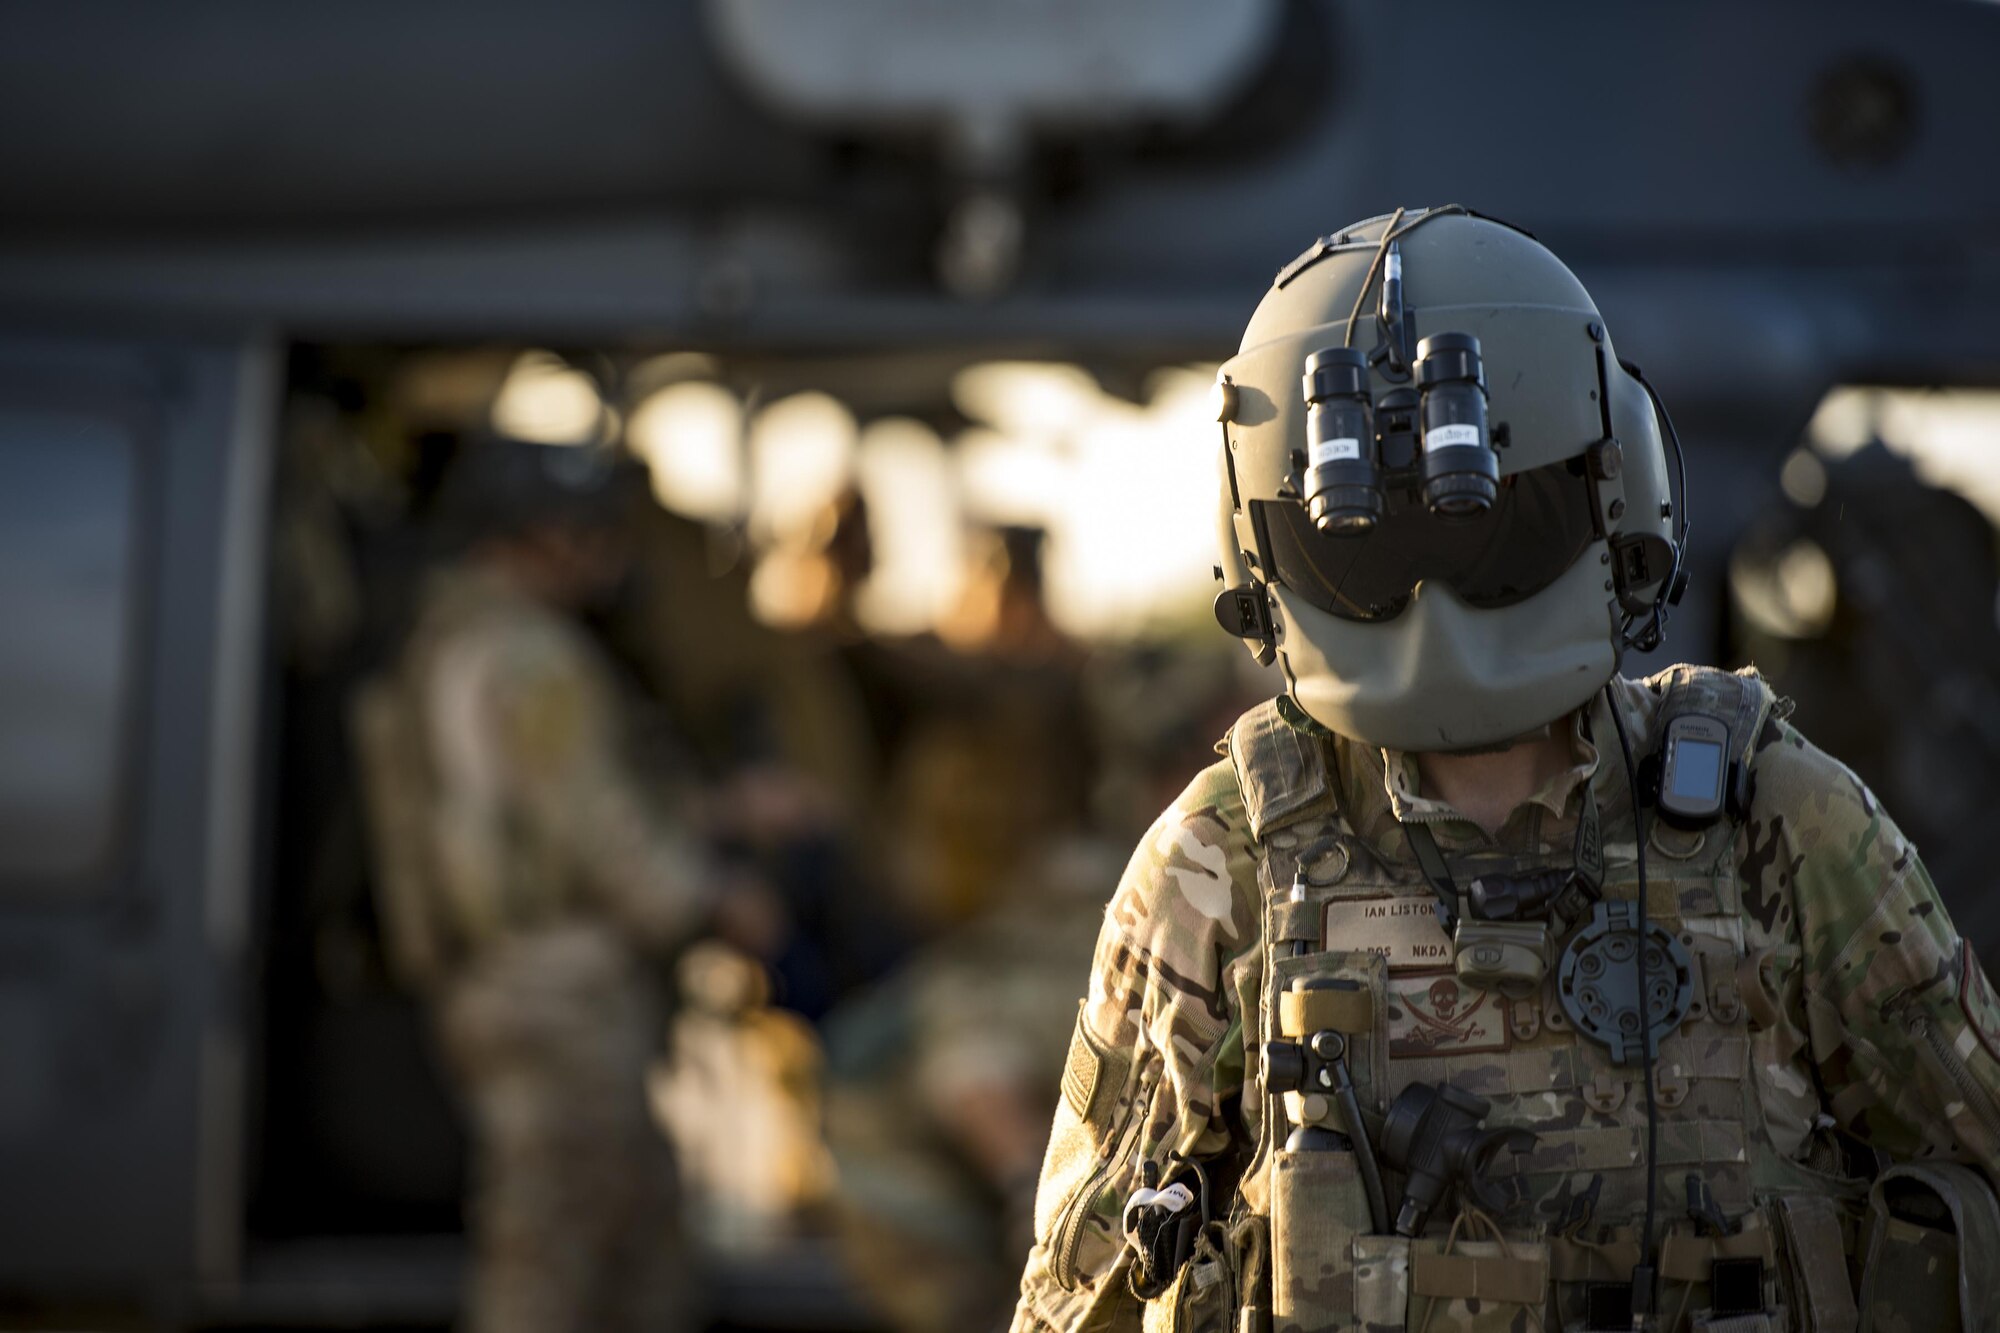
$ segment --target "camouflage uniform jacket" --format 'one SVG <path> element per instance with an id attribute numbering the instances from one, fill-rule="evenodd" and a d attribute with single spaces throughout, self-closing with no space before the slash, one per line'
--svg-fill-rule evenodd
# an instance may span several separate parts
<path id="1" fill-rule="evenodd" d="M 1428 900 L 1403 824 L 1425 822 L 1452 866 L 1495 857 L 1564 864 L 1586 798 L 1602 812 L 1606 901 L 1637 896 L 1630 869 L 1638 853 L 1629 787 L 1607 710 L 1614 698 L 1637 760 L 1650 752 L 1661 696 L 1648 683 L 1620 680 L 1568 722 L 1575 763 L 1512 812 L 1494 837 L 1420 791 L 1415 758 L 1337 738 L 1283 707 L 1262 716 L 1301 753 L 1318 746 L 1333 796 L 1320 823 L 1284 821 L 1285 800 L 1264 800 L 1257 828 L 1236 767 L 1227 758 L 1201 773 L 1146 834 L 1127 866 L 1102 926 L 1037 1200 L 1035 1230 L 1013 1329 L 1137 1329 L 1143 1306 L 1129 1291 L 1119 1212 L 1149 1164 L 1176 1152 L 1210 1159 L 1212 1175 L 1240 1182 L 1214 1205 L 1218 1217 L 1271 1212 L 1270 1102 L 1257 1087 L 1259 1042 L 1269 1031 L 1274 956 L 1265 937 L 1293 866 L 1313 884 L 1383 886 L 1412 904 Z M 1699 1166 L 1732 1218 L 1774 1193 L 1838 1191 L 1856 1208 L 1863 1186 L 1834 1181 L 1824 1152 L 1835 1123 L 1895 1158 L 1946 1157 L 2000 1172 L 2000 1015 L 1985 977 L 1952 926 L 1915 851 L 1857 778 L 1783 721 L 1784 707 L 1759 711 L 1744 818 L 1685 835 L 1649 817 L 1648 910 L 1677 922 L 1709 975 L 1706 1027 L 1663 1039 L 1655 1077 L 1661 1092 L 1661 1217 L 1673 1216 L 1683 1166 Z M 1389 973 L 1387 1053 L 1355 1070 L 1376 1110 L 1410 1080 L 1444 1078 L 1494 1100 L 1493 1122 L 1514 1119 L 1545 1135 L 1523 1166 L 1533 1211 L 1526 1235 L 1549 1237 L 1588 1180 L 1597 1223 L 1631 1222 L 1642 1192 L 1643 1098 L 1591 1074 L 1554 1005 L 1525 1009 L 1448 982 L 1449 971 Z"/>
<path id="2" fill-rule="evenodd" d="M 606 1328 L 678 1329 L 686 1323 L 685 1277 L 675 1236 L 677 1209 L 668 1152 L 649 1119 L 644 1080 L 660 1026 L 658 986 L 638 955 L 681 943 L 701 921 L 713 884 L 693 840 L 624 762 L 621 700 L 606 664 L 576 624 L 477 563 L 440 572 L 425 586 L 420 614 L 396 672 L 370 685 L 356 704 L 378 852 L 379 899 L 404 976 L 427 991 L 440 1045 L 466 1112 L 474 1151 L 468 1217 L 473 1238 L 464 1325 L 478 1333 Z"/>
<path id="3" fill-rule="evenodd" d="M 417 625 L 396 674 L 370 686 L 357 707 L 392 944 L 411 979 L 433 983 L 453 964 L 509 938 L 564 922 L 597 921 L 643 946 L 660 948 L 683 940 L 704 915 L 713 886 L 696 843 L 622 762 L 618 694 L 607 666 L 578 627 L 489 570 L 467 567 L 441 571 L 427 585 Z"/>

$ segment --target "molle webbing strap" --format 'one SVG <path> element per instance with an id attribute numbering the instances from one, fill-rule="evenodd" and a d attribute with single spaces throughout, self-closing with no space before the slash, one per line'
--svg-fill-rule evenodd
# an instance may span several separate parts
<path id="1" fill-rule="evenodd" d="M 1552 905 L 1552 914 L 1567 926 L 1573 926 L 1586 918 L 1602 895 L 1605 865 L 1599 806 L 1592 788 L 1586 783 L 1580 794 L 1580 809 L 1573 842 L 1574 874 Z"/>
<path id="2" fill-rule="evenodd" d="M 1290 901 L 1273 905 L 1272 909 L 1271 942 L 1275 944 L 1293 944 L 1303 942 L 1317 946 L 1322 934 L 1322 920 L 1326 907 L 1325 903 L 1310 901 Z"/>
<path id="3" fill-rule="evenodd" d="M 1645 1131 L 1643 1123 L 1620 1126 L 1586 1125 L 1571 1129 L 1538 1129 L 1535 1146 L 1515 1159 L 1517 1170 L 1523 1174 L 1574 1175 L 1581 1173 L 1639 1170 Z M 1657 1162 L 1661 1168 L 1680 1166 L 1696 1168 L 1742 1163 L 1748 1150 L 1748 1132 L 1741 1121 L 1676 1119 L 1662 1123 L 1674 1132 L 1662 1135 Z"/>
<path id="4" fill-rule="evenodd" d="M 1407 823 L 1403 827 L 1411 850 L 1427 883 L 1438 900 L 1438 914 L 1440 922 L 1448 934 L 1455 929 L 1459 916 L 1460 896 L 1446 863 L 1427 825 L 1420 823 Z"/>
<path id="5" fill-rule="evenodd" d="M 1328 1029 L 1346 1034 L 1366 1033 L 1372 1030 L 1374 1018 L 1373 994 L 1366 988 L 1358 985 L 1350 988 L 1322 986 L 1304 990 L 1280 992 L 1279 999 L 1279 1034 L 1291 1038 L 1301 1038 Z"/>
<path id="6" fill-rule="evenodd" d="M 1576 1237 L 1557 1235 L 1550 1238 L 1550 1260 L 1556 1280 L 1567 1282 L 1627 1282 L 1640 1259 L 1640 1244 L 1627 1227 L 1611 1238 L 1602 1242 L 1589 1242 Z"/>
<path id="7" fill-rule="evenodd" d="M 1783 1321 L 1783 1312 L 1758 1311 L 1749 1313 L 1728 1316 L 1708 1314 L 1698 1326 L 1705 1333 L 1786 1333 L 1790 1326 Z"/>
<path id="8" fill-rule="evenodd" d="M 1605 859 L 1598 804 L 1593 790 L 1586 784 L 1580 795 L 1581 806 L 1574 842 L 1575 869 L 1588 897 L 1593 901 L 1600 897 L 1605 873 Z"/>
<path id="9" fill-rule="evenodd" d="M 1225 742 L 1244 803 L 1252 837 L 1260 842 L 1268 831 L 1300 820 L 1333 803 L 1332 780 L 1326 750 L 1330 733 L 1308 729 L 1312 724 L 1287 710 L 1282 696 L 1247 711 L 1233 726 Z"/>
<path id="10" fill-rule="evenodd" d="M 1799 951 L 1796 946 L 1765 947 L 1747 954 L 1737 964 L 1734 975 L 1736 989 L 1754 1030 L 1777 1030 L 1779 1034 L 1779 1058 L 1789 1060 L 1808 1045 L 1809 1037 L 1793 1020 L 1784 1003 L 1785 973 L 1798 961 Z"/>
<path id="11" fill-rule="evenodd" d="M 1434 1299 L 1478 1299 L 1539 1308 L 1546 1297 L 1549 1273 L 1549 1263 L 1541 1258 L 1452 1254 L 1413 1248 L 1410 1259 L 1410 1290 L 1413 1295 Z"/>
<path id="12" fill-rule="evenodd" d="M 1771 1228 L 1753 1217 L 1738 1234 L 1722 1236 L 1699 1236 L 1677 1231 L 1661 1241 L 1658 1272 L 1663 1277 L 1677 1282 L 1704 1283 L 1710 1281 L 1712 1264 L 1718 1258 L 1759 1258 L 1769 1270 L 1776 1264 L 1776 1250 Z"/>

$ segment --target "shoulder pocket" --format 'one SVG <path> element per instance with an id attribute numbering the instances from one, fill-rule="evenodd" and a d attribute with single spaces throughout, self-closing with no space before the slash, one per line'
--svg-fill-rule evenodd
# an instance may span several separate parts
<path id="1" fill-rule="evenodd" d="M 1050 1272 L 1063 1290 L 1074 1290 L 1079 1271 L 1098 1267 L 1086 1261 L 1092 1248 L 1119 1247 L 1119 1200 L 1103 1198 L 1136 1119 L 1132 1053 L 1110 1049 L 1086 1026 L 1081 1005 L 1062 1078 L 1062 1088 L 1036 1198 L 1035 1233 L 1037 1244 L 1047 1249 Z"/>

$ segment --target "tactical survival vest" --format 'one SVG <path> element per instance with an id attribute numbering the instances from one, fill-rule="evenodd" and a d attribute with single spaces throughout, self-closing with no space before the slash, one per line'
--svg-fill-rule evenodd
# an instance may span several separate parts
<path id="1" fill-rule="evenodd" d="M 1332 740 L 1277 700 L 1246 713 L 1227 739 L 1259 857 L 1266 977 L 1257 1024 L 1265 1080 L 1244 1097 L 1259 1143 L 1241 1181 L 1227 1255 L 1208 1251 L 1236 1280 L 1184 1279 L 1146 1311 L 1148 1325 L 1241 1330 L 1632 1328 L 1629 1297 L 1645 1197 L 1647 1110 L 1639 1061 L 1617 1059 L 1616 1025 L 1587 1037 L 1560 1001 L 1556 988 L 1628 957 L 1638 893 L 1636 823 L 1615 740 L 1599 734 L 1600 774 L 1580 796 L 1595 802 L 1602 871 L 1587 917 L 1557 923 L 1547 977 L 1513 996 L 1466 984 L 1406 829 L 1369 846 L 1342 816 Z M 1653 1077 L 1657 1110 L 1659 1328 L 1850 1330 L 1863 1323 L 1848 1265 L 1864 1242 L 1869 1186 L 1847 1175 L 1826 1125 L 1797 1014 L 1800 953 L 1788 904 L 1751 901 L 1737 861 L 1740 803 L 1705 828 L 1677 829 L 1649 815 L 1646 886 L 1654 988 L 1671 987 L 1672 1025 L 1661 1024 Z M 1373 1220 L 1362 1155 L 1348 1149 L 1352 1105 L 1381 1157 L 1386 1110 L 1419 1083 L 1485 1112 L 1475 1123 L 1458 1112 L 1460 1157 L 1502 1139 L 1471 1167 L 1430 1143 L 1433 1171 L 1460 1171 L 1413 1240 Z M 1722 723 L 1739 776 L 1776 701 L 1757 676 L 1681 666 L 1651 678 L 1623 715 L 1636 760 L 1674 717 L 1688 712 Z M 1568 848 L 1546 868 L 1455 854 L 1448 870 L 1461 887 L 1487 873 L 1572 869 Z M 1382 1161 L 1380 1194 L 1392 1218 L 1413 1182 Z M 1598 926 L 1595 950 L 1569 947 Z M 1237 1308 L 1226 1313 L 1214 1289 L 1227 1289 Z"/>

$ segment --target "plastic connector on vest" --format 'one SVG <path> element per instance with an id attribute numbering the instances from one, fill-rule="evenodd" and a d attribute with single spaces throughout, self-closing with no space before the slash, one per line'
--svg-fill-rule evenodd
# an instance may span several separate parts
<path id="1" fill-rule="evenodd" d="M 1655 1304 L 1656 1271 L 1652 1263 L 1641 1263 L 1633 1269 L 1631 1305 L 1632 1311 L 1632 1327 L 1636 1333 L 1651 1327 Z"/>

